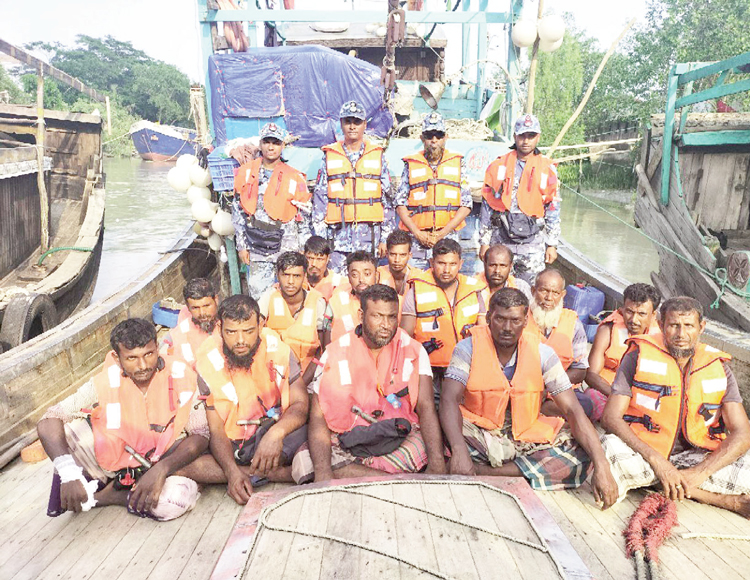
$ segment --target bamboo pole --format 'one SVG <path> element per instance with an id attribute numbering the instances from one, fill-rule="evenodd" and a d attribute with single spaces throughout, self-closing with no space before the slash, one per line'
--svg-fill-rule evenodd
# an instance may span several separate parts
<path id="1" fill-rule="evenodd" d="M 619 36 L 612 44 L 603 58 L 590 83 L 588 88 L 576 110 L 560 131 L 553 144 L 547 154 L 548 157 L 552 157 L 557 147 L 566 133 L 581 113 L 592 93 L 595 87 L 597 81 L 606 64 L 618 45 L 626 34 L 635 23 L 637 19 L 633 18 L 627 24 Z"/>
<path id="2" fill-rule="evenodd" d="M 112 133 L 111 115 L 110 100 L 109 96 L 105 96 L 106 115 L 107 119 L 107 129 L 108 135 L 111 135 Z"/>
<path id="3" fill-rule="evenodd" d="M 535 80 L 538 62 L 538 57 L 540 38 L 539 40 L 538 34 L 533 46 L 532 55 L 529 72 L 529 80 L 526 107 L 526 113 L 530 114 L 533 113 L 533 108 L 535 92 Z M 543 14 L 544 0 L 539 0 L 538 10 L 537 25 Z"/>
<path id="4" fill-rule="evenodd" d="M 37 111 L 37 123 L 36 142 L 37 162 L 38 166 L 37 177 L 38 188 L 40 197 L 41 223 L 41 253 L 46 252 L 49 248 L 49 201 L 44 178 L 44 151 L 45 131 L 44 108 L 44 81 L 42 67 L 38 67 L 37 86 L 37 97 L 36 101 Z"/>

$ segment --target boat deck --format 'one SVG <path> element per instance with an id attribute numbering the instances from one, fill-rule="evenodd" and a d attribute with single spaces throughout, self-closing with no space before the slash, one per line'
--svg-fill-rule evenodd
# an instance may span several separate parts
<path id="1" fill-rule="evenodd" d="M 209 578 L 241 513 L 246 521 L 253 506 L 249 505 L 245 512 L 226 495 L 224 486 L 207 486 L 195 509 L 185 517 L 165 523 L 134 517 L 121 508 L 112 507 L 52 518 L 45 516 L 52 466 L 49 460 L 30 465 L 17 460 L 0 471 L 0 578 L 11 580 L 45 578 L 106 579 L 204 579 Z M 625 556 L 622 530 L 644 493 L 631 493 L 625 501 L 603 513 L 593 503 L 588 486 L 572 492 L 544 492 L 536 494 L 594 577 L 600 580 L 634 578 L 634 566 Z M 683 539 L 679 534 L 691 532 L 750 535 L 750 522 L 730 513 L 688 501 L 678 504 L 679 526 L 660 551 L 664 579 L 738 579 L 747 577 L 750 557 L 746 542 L 706 539 Z M 499 566 L 473 566 L 469 561 L 476 532 L 464 532 L 470 550 L 461 556 L 462 545 L 445 541 L 434 562 L 445 576 L 460 578 L 497 578 L 500 574 Z M 382 562 L 382 556 L 359 556 L 359 571 L 350 577 L 337 567 L 327 571 L 312 561 L 304 570 L 304 578 L 360 577 L 363 562 Z M 340 533 L 341 518 L 329 518 L 330 502 L 322 501 L 320 509 L 304 509 L 308 521 L 327 519 L 328 533 Z M 391 561 L 382 578 L 431 577 L 406 566 L 393 566 Z M 328 549 L 327 565 L 350 560 L 346 552 L 357 548 L 335 546 Z M 468 521 L 479 517 L 477 504 L 467 504 L 454 515 Z M 409 535 L 395 526 L 399 552 L 409 554 Z M 256 495 L 270 495 L 288 486 L 268 486 Z M 524 574 L 516 576 L 504 564 L 502 577 L 531 577 Z M 380 534 L 392 535 L 394 530 L 381 527 Z M 381 518 L 373 518 L 373 535 Z M 433 530 L 433 538 L 443 538 L 443 533 Z M 315 540 L 299 542 L 300 550 Z M 433 516 L 421 515 L 429 526 Z M 275 554 L 279 546 L 275 542 L 271 549 Z M 371 511 L 384 509 L 372 504 Z M 466 559 L 466 566 L 455 567 Z M 368 541 L 363 533 L 359 541 Z"/>

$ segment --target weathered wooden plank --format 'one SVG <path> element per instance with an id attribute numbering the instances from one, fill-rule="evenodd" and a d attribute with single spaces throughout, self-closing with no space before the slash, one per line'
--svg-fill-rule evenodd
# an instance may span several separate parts
<path id="1" fill-rule="evenodd" d="M 438 560 L 431 533 L 430 520 L 429 516 L 420 512 L 398 509 L 395 514 L 396 518 L 396 531 L 399 547 L 399 555 L 424 568 L 434 570 L 439 570 Z M 426 508 L 421 484 L 404 484 L 393 486 L 393 499 L 420 508 Z M 427 578 L 432 577 L 401 563 L 400 568 L 400 578 Z M 423 546 L 422 550 L 408 550 L 408 546 Z"/>
<path id="2" fill-rule="evenodd" d="M 362 498 L 358 496 L 339 492 L 332 490 L 333 494 L 327 527 L 327 533 L 336 537 L 355 540 L 360 537 L 362 512 Z M 347 546 L 337 542 L 328 542 L 324 547 L 320 574 L 320 578 L 358 578 L 360 572 L 359 549 Z"/>
<path id="3" fill-rule="evenodd" d="M 90 575 L 90 580 L 109 580 L 119 577 L 122 572 L 128 565 L 142 547 L 148 542 L 151 535 L 159 533 L 160 527 L 151 520 L 132 516 L 136 520 L 134 524 L 122 534 L 118 534 L 119 540 L 109 554 Z"/>
<path id="4" fill-rule="evenodd" d="M 479 573 L 476 568 L 469 545 L 471 539 L 466 533 L 464 528 L 429 515 L 430 527 L 434 548 L 438 558 L 439 571 L 452 578 L 473 579 L 480 579 Z M 434 485 L 424 484 L 422 491 L 426 508 L 453 518 L 459 518 L 459 513 L 454 504 L 451 492 L 447 485 Z"/>
<path id="5" fill-rule="evenodd" d="M 312 579 L 319 578 L 322 562 L 324 546 L 329 542 L 319 539 L 298 535 L 293 538 L 290 550 L 291 557 L 286 561 L 284 571 L 285 577 L 290 579 L 297 578 L 308 578 Z M 298 524 L 299 529 L 303 529 L 315 533 L 326 533 L 334 493 L 308 495 L 303 498 L 303 505 Z"/>
<path id="6" fill-rule="evenodd" d="M 413 549 L 407 550 L 407 554 L 403 554 L 405 546 L 399 546 L 396 530 L 395 506 L 375 498 L 381 498 L 388 500 L 393 498 L 392 485 L 367 488 L 361 490 L 374 498 L 362 497 L 362 510 L 360 542 L 389 554 L 399 554 L 409 559 Z M 362 550 L 360 550 L 359 578 L 363 579 L 380 580 L 384 578 L 392 578 L 396 579 L 400 577 L 400 567 L 398 561 Z"/>
<path id="7" fill-rule="evenodd" d="M 206 580 L 213 569 L 242 508 L 225 493 L 216 493 L 223 491 L 216 489 L 216 486 L 211 486 L 212 495 L 217 496 L 218 507 L 195 548 L 189 557 L 182 572 L 179 577 L 180 580 Z M 199 501 L 205 501 L 208 487 Z"/>
<path id="8" fill-rule="evenodd" d="M 262 527 L 259 536 L 256 540 L 252 556 L 244 572 L 243 577 L 248 579 L 261 578 L 272 580 L 286 578 L 283 563 L 291 557 L 290 552 L 294 535 L 283 532 L 276 532 Z M 302 498 L 296 498 L 273 510 L 269 516 L 269 523 L 293 529 L 297 528 L 304 502 Z"/>
<path id="9" fill-rule="evenodd" d="M 510 578 L 538 578 L 541 570 L 535 566 L 533 558 L 519 554 L 514 554 L 511 549 L 512 543 L 485 533 L 474 530 L 468 530 L 469 542 L 469 547 L 472 553 L 474 563 L 480 576 L 484 580 L 490 580 L 497 577 L 498 569 L 502 569 L 505 577 Z M 467 485 L 451 486 L 452 497 L 461 521 L 497 532 L 501 531 L 493 519 L 486 517 L 491 510 L 484 499 L 481 488 Z"/>

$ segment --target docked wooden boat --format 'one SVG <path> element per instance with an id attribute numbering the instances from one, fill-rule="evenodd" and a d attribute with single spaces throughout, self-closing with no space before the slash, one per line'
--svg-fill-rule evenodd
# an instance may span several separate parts
<path id="1" fill-rule="evenodd" d="M 102 364 L 105 355 L 110 349 L 109 336 L 113 327 L 126 318 L 135 316 L 150 318 L 153 304 L 166 297 L 180 297 L 185 283 L 195 277 L 214 277 L 216 268 L 216 259 L 203 242 L 194 241 L 195 235 L 191 228 L 184 232 L 171 249 L 162 255 L 150 268 L 112 295 L 76 313 L 50 332 L 46 332 L 7 352 L 0 355 L 0 466 L 13 459 L 25 445 L 36 439 L 36 423 L 47 408 L 71 394 Z"/>
<path id="2" fill-rule="evenodd" d="M 194 154 L 198 145 L 197 131 L 169 125 L 164 125 L 145 120 L 141 120 L 133 124 L 129 130 L 132 141 L 136 150 L 142 159 L 148 161 L 175 162 L 180 155 L 187 154 Z"/>
<path id="3" fill-rule="evenodd" d="M 44 110 L 43 158 L 36 153 L 37 112 L 35 108 L 15 105 L 0 105 L 0 241 L 0 352 L 7 350 L 47 330 L 87 305 L 91 297 L 98 271 L 102 248 L 105 197 L 101 142 L 102 120 L 100 116 Z M 40 178 L 40 156 L 42 160 L 43 179 Z"/>
<path id="4" fill-rule="evenodd" d="M 743 331 L 750 331 L 750 252 L 750 153 L 750 113 L 688 113 L 692 105 L 750 90 L 747 80 L 730 83 L 724 80 L 750 67 L 750 52 L 716 63 L 691 63 L 675 65 L 670 72 L 666 113 L 653 118 L 644 136 L 640 160 L 636 168 L 638 185 L 635 208 L 635 222 L 650 236 L 656 240 L 660 263 L 659 273 L 652 273 L 652 280 L 665 296 L 684 295 L 694 296 L 703 304 L 709 317 Z M 693 94 L 693 83 L 705 82 L 717 73 L 720 79 L 714 85 Z"/>

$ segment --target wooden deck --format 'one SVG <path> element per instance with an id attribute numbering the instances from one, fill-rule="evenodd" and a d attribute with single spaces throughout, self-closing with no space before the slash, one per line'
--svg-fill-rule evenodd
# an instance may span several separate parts
<path id="1" fill-rule="evenodd" d="M 210 486 L 205 489 L 195 509 L 186 516 L 172 522 L 160 523 L 127 514 L 124 509 L 112 507 L 96 509 L 84 514 L 65 514 L 57 518 L 46 517 L 46 506 L 52 470 L 49 460 L 29 466 L 17 460 L 0 471 L 0 579 L 76 579 L 135 580 L 152 578 L 156 580 L 209 578 L 243 509 L 226 496 L 224 486 Z M 680 533 L 699 532 L 750 535 L 750 523 L 731 513 L 687 501 L 678 505 L 679 526 L 674 537 L 660 550 L 664 579 L 716 579 L 727 580 L 747 578 L 750 567 L 750 544 L 742 541 L 682 539 Z M 625 558 L 622 530 L 644 493 L 632 494 L 624 502 L 604 513 L 597 509 L 586 486 L 574 492 L 544 492 L 536 494 L 597 580 L 634 578 L 634 566 Z M 477 572 L 461 565 L 462 559 L 472 557 L 472 548 L 462 556 L 453 549 L 454 542 L 448 541 L 439 551 L 441 558 L 436 561 L 442 572 L 456 578 L 499 578 L 502 570 L 495 564 Z M 320 575 L 314 577 L 314 565 L 301 568 L 298 578 L 365 578 L 358 567 L 353 577 L 344 573 L 342 553 L 337 557 L 331 547 L 326 558 L 319 560 Z M 397 564 L 385 562 L 383 572 L 373 575 L 383 579 L 429 577 Z M 388 514 L 378 505 L 368 506 L 368 513 L 378 512 L 375 522 L 402 517 L 390 505 Z M 314 496 L 321 504 L 318 508 L 304 505 L 311 518 L 328 513 L 325 496 Z M 456 513 L 470 522 L 478 517 L 477 505 L 467 504 Z M 300 550 L 320 550 L 313 540 L 296 537 L 294 541 Z M 339 518 L 327 520 L 326 529 L 331 534 L 347 523 Z M 408 529 L 398 529 L 398 541 L 409 542 Z M 516 577 L 503 565 L 502 577 Z M 371 503 L 376 500 L 356 497 L 353 501 Z M 263 488 L 262 495 L 268 496 L 274 487 Z M 425 529 L 420 527 L 413 532 L 417 535 Z M 255 570 L 247 578 L 258 577 Z"/>

